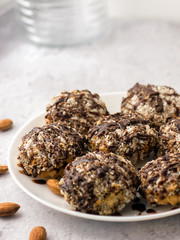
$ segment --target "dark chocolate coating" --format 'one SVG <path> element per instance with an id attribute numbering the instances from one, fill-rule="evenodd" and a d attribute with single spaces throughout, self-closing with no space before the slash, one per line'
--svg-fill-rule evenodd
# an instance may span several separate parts
<path id="1" fill-rule="evenodd" d="M 137 83 L 136 82 L 135 86 L 130 89 L 127 94 L 127 97 L 123 99 L 121 106 L 121 111 L 125 113 L 134 112 L 137 114 L 150 121 L 152 125 L 158 129 L 161 125 L 165 123 L 168 119 L 180 116 L 180 96 L 173 88 L 165 86 L 144 85 Z"/>
<path id="2" fill-rule="evenodd" d="M 130 160 L 135 164 L 141 161 L 145 158 L 149 156 L 152 151 L 156 151 L 157 143 L 157 134 L 156 130 L 150 127 L 148 121 L 141 118 L 135 114 L 131 114 L 115 113 L 101 119 L 89 130 L 88 139 L 90 151 L 99 150 L 106 152 L 113 152 L 126 158 Z"/>
<path id="3" fill-rule="evenodd" d="M 167 124 L 163 125 L 160 127 L 159 136 L 159 145 L 160 145 L 158 153 L 159 156 L 163 155 L 167 153 L 180 153 L 180 118 L 175 118 L 177 119 L 173 119 L 169 120 Z"/>
<path id="4" fill-rule="evenodd" d="M 161 205 L 172 204 L 172 205 L 177 204 L 180 200 L 180 155 L 179 153 L 177 154 L 168 154 L 162 157 L 160 157 L 147 163 L 143 166 L 139 172 L 139 179 L 141 180 L 140 191 L 146 198 L 149 204 Z"/>
<path id="5" fill-rule="evenodd" d="M 126 160 L 123 158 L 112 153 L 106 154 L 102 152 L 95 152 L 89 153 L 81 157 L 79 157 L 65 168 L 65 172 L 63 177 L 60 181 L 60 188 L 64 195 L 66 200 L 79 211 L 98 214 L 105 215 L 114 214 L 120 212 L 123 207 L 130 201 L 135 198 L 136 192 L 137 181 L 136 180 L 136 173 L 134 168 L 130 161 Z"/>
<path id="6" fill-rule="evenodd" d="M 58 123 L 66 125 L 76 129 L 80 134 L 86 135 L 89 129 L 99 118 L 108 114 L 108 112 L 104 102 L 100 98 L 98 94 L 93 94 L 87 90 L 78 91 L 80 90 L 75 90 L 71 92 L 63 92 L 58 96 L 53 98 L 51 103 L 47 107 L 46 123 Z"/>
<path id="7" fill-rule="evenodd" d="M 22 138 L 22 143 L 19 148 L 19 154 L 18 159 L 24 170 L 27 175 L 33 175 L 33 178 L 37 176 L 42 172 L 49 171 L 54 169 L 58 170 L 69 162 L 74 160 L 78 156 L 82 156 L 85 152 L 85 148 L 84 141 L 81 135 L 74 130 L 64 125 L 60 125 L 50 124 L 51 125 L 46 125 L 42 127 L 35 127 L 27 134 Z"/>

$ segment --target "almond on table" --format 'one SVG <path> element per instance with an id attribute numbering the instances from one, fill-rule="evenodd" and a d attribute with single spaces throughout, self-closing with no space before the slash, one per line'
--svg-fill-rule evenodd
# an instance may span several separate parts
<path id="1" fill-rule="evenodd" d="M 41 226 L 36 226 L 38 227 L 34 227 L 31 231 L 29 236 L 29 240 L 46 240 L 47 238 L 46 230 L 45 228 Z"/>
<path id="2" fill-rule="evenodd" d="M 1 120 L 0 121 L 0 129 L 1 131 L 5 131 L 11 128 L 13 124 L 12 120 L 8 119 L 3 119 Z"/>
<path id="3" fill-rule="evenodd" d="M 19 210 L 20 207 L 21 206 L 15 203 L 10 202 L 6 202 L 4 203 L 0 203 L 0 217 L 5 217 L 10 216 L 14 214 Z"/>
<path id="4" fill-rule="evenodd" d="M 4 165 L 0 165 L 0 175 L 3 174 L 8 171 L 8 166 Z"/>

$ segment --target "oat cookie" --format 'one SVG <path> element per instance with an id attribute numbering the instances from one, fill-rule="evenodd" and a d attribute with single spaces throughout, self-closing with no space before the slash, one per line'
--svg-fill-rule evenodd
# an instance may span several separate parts
<path id="1" fill-rule="evenodd" d="M 75 131 L 64 125 L 59 125 L 51 124 L 41 127 L 37 127 L 33 128 L 30 132 L 23 137 L 22 142 L 19 148 L 19 152 L 18 159 L 20 163 L 24 170 L 25 174 L 35 177 L 40 176 L 43 178 L 49 177 L 54 178 L 62 174 L 62 172 L 67 163 L 72 162 L 76 157 L 81 155 L 85 152 L 83 139 L 81 135 Z"/>
<path id="2" fill-rule="evenodd" d="M 101 117 L 107 115 L 108 113 L 107 109 L 104 102 L 100 98 L 98 94 L 93 94 L 87 90 L 78 91 L 80 90 L 75 90 L 71 92 L 64 91 L 60 95 L 53 98 L 50 103 L 47 107 L 47 114 L 45 118 L 47 124 L 52 123 L 60 123 L 71 127 L 76 129 L 80 134 L 86 135 L 89 129 L 93 124 L 96 121 Z"/>
<path id="3" fill-rule="evenodd" d="M 165 124 L 168 119 L 180 116 L 180 96 L 173 88 L 166 86 L 144 85 L 137 83 L 134 87 L 129 90 L 127 94 L 127 97 L 123 99 L 121 106 L 121 111 L 125 113 L 134 112 L 140 115 L 144 118 L 148 120 L 158 129 L 161 125 Z"/>
<path id="4" fill-rule="evenodd" d="M 150 155 L 151 152 L 156 151 L 157 143 L 157 133 L 155 129 L 150 127 L 149 122 L 133 114 L 115 113 L 117 114 L 112 114 L 99 120 L 89 131 L 88 137 L 88 141 L 89 149 L 92 151 L 98 150 L 96 151 L 112 152 L 119 155 L 131 160 L 133 164 L 135 164 L 143 160 Z"/>
<path id="5" fill-rule="evenodd" d="M 167 124 L 160 127 L 159 136 L 159 144 L 160 146 L 158 154 L 159 156 L 163 155 L 167 153 L 180 153 L 180 118 L 176 118 L 176 119 L 169 120 Z"/>
<path id="6" fill-rule="evenodd" d="M 147 163 L 145 166 L 143 166 L 139 172 L 139 176 L 141 183 L 140 188 L 140 192 L 146 197 L 147 201 L 150 205 L 165 205 L 169 204 L 174 205 L 180 203 L 180 154 L 169 154 L 162 157 L 157 158 L 157 159 Z"/>
<path id="7" fill-rule="evenodd" d="M 61 191 L 64 195 L 65 200 L 78 210 L 83 212 L 104 215 L 110 215 L 119 213 L 124 207 L 128 203 L 135 198 L 136 194 L 136 177 L 136 173 L 134 168 L 130 161 L 126 160 L 122 157 L 116 155 L 112 153 L 107 154 L 102 152 L 94 152 L 92 153 L 87 153 L 85 156 L 79 157 L 65 168 L 65 173 L 59 184 Z"/>

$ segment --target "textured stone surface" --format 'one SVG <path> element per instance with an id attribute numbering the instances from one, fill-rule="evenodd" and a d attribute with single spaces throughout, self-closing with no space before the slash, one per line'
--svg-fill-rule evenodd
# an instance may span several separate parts
<path id="1" fill-rule="evenodd" d="M 170 85 L 180 91 L 180 45 L 179 41 L 180 35 L 180 26 L 172 23 L 149 21 L 123 22 L 116 20 L 112 22 L 112 31 L 107 38 L 98 40 L 92 44 L 73 47 L 65 49 L 37 47 L 23 40 L 20 32 L 16 25 L 13 13 L 10 12 L 0 18 L 0 118 L 11 118 L 14 122 L 14 127 L 10 130 L 6 132 L 0 132 L 0 164 L 6 164 L 8 147 L 12 138 L 19 128 L 28 120 L 43 110 L 51 98 L 63 90 L 83 89 L 86 88 L 94 92 L 105 92 L 126 90 L 134 84 L 135 82 Z M 0 202 L 12 201 L 21 205 L 21 209 L 13 217 L 0 219 L 0 239 L 7 240 L 11 238 L 14 240 L 23 240 L 28 238 L 30 230 L 37 225 L 42 225 L 47 229 L 48 239 L 57 239 L 74 240 L 88 240 L 92 239 L 97 240 L 109 239 L 113 240 L 118 239 L 137 240 L 141 239 L 152 240 L 150 239 L 178 240 L 180 235 L 180 215 L 153 221 L 138 223 L 107 223 L 85 220 L 62 214 L 44 206 L 28 196 L 16 185 L 9 173 L 0 177 Z"/>

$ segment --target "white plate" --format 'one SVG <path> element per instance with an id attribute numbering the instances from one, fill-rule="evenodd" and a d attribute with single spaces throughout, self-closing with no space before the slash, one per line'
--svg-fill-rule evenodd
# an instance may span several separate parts
<path id="1" fill-rule="evenodd" d="M 22 137 L 31 130 L 34 126 L 40 126 L 44 125 L 44 117 L 45 113 L 41 113 L 41 114 L 31 120 L 24 125 L 18 132 L 14 138 L 11 144 L 8 154 L 8 163 L 10 172 L 15 181 L 21 189 L 33 198 L 43 204 L 51 208 L 64 213 L 78 217 L 94 220 L 104 221 L 119 222 L 124 222 L 141 221 L 154 219 L 161 218 L 173 215 L 180 213 L 180 207 L 172 210 L 172 206 L 158 207 L 153 209 L 158 212 L 155 214 L 148 214 L 144 212 L 139 216 L 139 212 L 131 208 L 132 203 L 128 204 L 128 205 L 122 212 L 121 216 L 102 216 L 78 212 L 73 210 L 69 204 L 65 202 L 64 198 L 58 196 L 54 194 L 48 189 L 46 185 L 42 185 L 36 184 L 32 182 L 32 178 L 27 176 L 20 173 L 17 164 L 18 147 L 21 142 Z M 118 93 L 113 93 L 101 94 L 102 99 L 104 100 L 107 105 L 108 110 L 112 113 L 116 112 L 120 110 L 120 103 L 123 95 L 122 91 Z M 146 204 L 144 200 L 140 201 L 143 202 Z"/>

